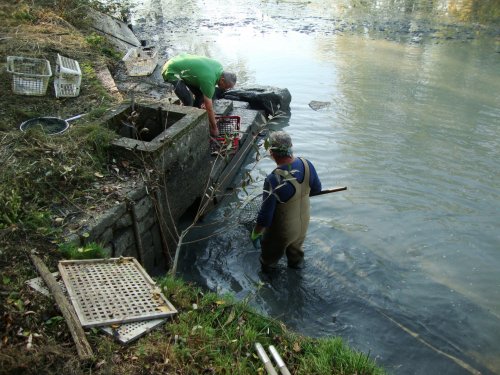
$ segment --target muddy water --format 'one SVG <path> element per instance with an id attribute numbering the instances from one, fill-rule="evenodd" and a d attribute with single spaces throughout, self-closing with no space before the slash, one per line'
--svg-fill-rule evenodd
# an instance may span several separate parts
<path id="1" fill-rule="evenodd" d="M 292 95 L 292 115 L 289 121 L 276 121 L 273 128 L 284 128 L 293 136 L 295 153 L 312 159 L 325 187 L 348 185 L 349 191 L 312 198 L 312 222 L 305 245 L 306 267 L 300 272 L 283 267 L 272 276 L 260 273 L 257 251 L 248 242 L 248 231 L 225 217 L 235 211 L 234 204 L 245 195 L 241 192 L 203 222 L 217 222 L 192 231 L 190 240 L 198 240 L 223 227 L 225 231 L 184 247 L 179 270 L 183 277 L 222 292 L 231 292 L 242 298 L 248 297 L 254 307 L 285 322 L 289 327 L 311 336 L 341 335 L 351 346 L 368 353 L 393 374 L 437 374 L 500 373 L 500 149 L 500 48 L 498 26 L 481 27 L 473 17 L 493 12 L 479 12 L 481 5 L 494 2 L 440 1 L 217 1 L 136 1 L 131 18 L 139 37 L 159 46 L 164 57 L 186 51 L 215 57 L 238 74 L 240 86 L 254 83 L 288 88 Z M 253 154 L 243 168 L 255 178 L 255 190 L 261 186 L 262 179 L 273 167 L 272 161 L 265 159 L 255 163 Z M 313 100 L 329 103 L 316 112 L 309 105 Z"/>

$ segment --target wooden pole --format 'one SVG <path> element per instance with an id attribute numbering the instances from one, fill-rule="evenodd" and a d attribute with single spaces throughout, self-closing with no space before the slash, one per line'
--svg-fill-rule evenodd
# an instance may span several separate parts
<path id="1" fill-rule="evenodd" d="M 347 190 L 347 189 L 346 185 L 345 187 L 339 187 L 330 189 L 326 189 L 319 192 L 315 194 L 310 195 L 312 196 L 316 196 L 336 192 Z"/>
<path id="2" fill-rule="evenodd" d="M 47 286 L 55 300 L 56 303 L 64 318 L 74 341 L 80 360 L 86 360 L 93 358 L 93 352 L 86 338 L 85 333 L 82 327 L 74 309 L 64 294 L 61 288 L 56 280 L 40 257 L 30 253 L 30 257 L 35 267 Z"/>

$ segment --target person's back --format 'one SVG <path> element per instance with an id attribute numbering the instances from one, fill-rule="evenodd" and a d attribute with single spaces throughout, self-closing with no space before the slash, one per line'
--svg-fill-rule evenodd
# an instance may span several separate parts
<path id="1" fill-rule="evenodd" d="M 294 185 L 283 177 L 283 172 L 288 171 L 290 174 L 290 178 L 295 180 L 299 183 L 304 182 L 306 162 L 310 172 L 308 182 L 312 195 L 321 191 L 321 184 L 314 167 L 310 162 L 302 158 L 295 158 L 291 164 L 284 166 L 279 166 L 271 173 L 267 176 L 264 182 L 263 204 L 258 216 L 257 222 L 265 227 L 270 226 L 273 218 L 272 214 L 274 211 L 278 202 L 285 203 L 295 194 L 296 190 Z"/>
<path id="2" fill-rule="evenodd" d="M 187 54 L 181 54 L 167 61 L 162 69 L 162 75 L 164 80 L 172 84 L 175 93 L 183 105 L 203 108 L 207 111 L 209 123 L 210 135 L 214 136 L 218 136 L 219 132 L 217 127 L 217 123 L 213 106 L 213 99 L 219 99 L 223 97 L 225 91 L 234 87 L 237 79 L 235 73 L 224 72 L 222 65 L 217 61 L 207 57 Z"/>
<path id="3" fill-rule="evenodd" d="M 309 194 L 321 192 L 321 183 L 312 163 L 302 158 L 295 158 L 291 150 L 292 144 L 289 135 L 284 132 L 280 131 L 270 135 L 270 154 L 277 164 L 277 168 L 267 176 L 264 185 L 263 202 L 257 218 L 257 223 L 250 237 L 255 245 L 262 237 L 260 261 L 264 270 L 274 268 L 281 257 L 286 254 L 289 267 L 300 267 L 303 260 L 304 254 L 302 247 L 308 227 L 310 218 Z"/>
<path id="4" fill-rule="evenodd" d="M 223 66 L 217 61 L 207 57 L 187 54 L 181 54 L 168 61 L 163 68 L 162 75 L 165 81 L 174 82 L 181 79 L 191 86 L 197 87 L 206 97 L 212 98 L 214 94 L 216 86 L 223 72 Z"/>

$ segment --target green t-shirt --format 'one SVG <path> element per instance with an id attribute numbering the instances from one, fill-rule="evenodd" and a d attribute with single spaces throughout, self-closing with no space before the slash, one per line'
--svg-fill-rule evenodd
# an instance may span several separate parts
<path id="1" fill-rule="evenodd" d="M 162 75 L 165 81 L 170 82 L 174 82 L 181 79 L 190 85 L 200 88 L 201 92 L 208 98 L 212 98 L 214 94 L 216 85 L 220 78 L 223 71 L 223 68 L 221 64 L 215 60 L 202 56 L 186 54 L 181 54 L 167 61 L 162 70 Z"/>

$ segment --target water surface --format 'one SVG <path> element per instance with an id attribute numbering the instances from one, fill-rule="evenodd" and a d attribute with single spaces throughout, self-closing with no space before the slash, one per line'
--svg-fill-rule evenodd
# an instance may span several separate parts
<path id="1" fill-rule="evenodd" d="M 311 336 L 341 335 L 350 345 L 369 354 L 393 374 L 439 374 L 500 373 L 500 166 L 500 56 L 498 25 L 481 26 L 476 22 L 461 23 L 470 13 L 453 14 L 454 5 L 474 2 L 432 1 L 343 1 L 331 6 L 330 1 L 139 1 L 133 8 L 133 24 L 140 37 L 160 46 L 165 57 L 184 52 L 203 54 L 219 59 L 228 69 L 238 73 L 239 85 L 260 84 L 290 89 L 292 96 L 292 118 L 272 125 L 291 133 L 296 154 L 309 158 L 315 165 L 325 187 L 348 185 L 348 191 L 312 198 L 311 224 L 305 245 L 306 267 L 300 272 L 284 267 L 271 276 L 260 273 L 257 251 L 250 245 L 247 229 L 228 220 L 215 225 L 225 232 L 183 248 L 180 271 L 183 277 L 222 292 L 231 292 L 242 298 L 250 296 L 253 307 L 281 319 L 291 328 Z M 254 177 L 256 189 L 260 188 L 263 177 L 273 169 L 273 163 L 265 158 L 256 163 L 252 154 L 243 169 Z M 245 193 L 238 190 L 238 195 L 206 219 L 205 223 L 226 217 Z M 213 232 L 213 225 L 192 231 L 191 241 Z M 318 112 L 308 106 L 313 99 L 331 104 Z"/>

